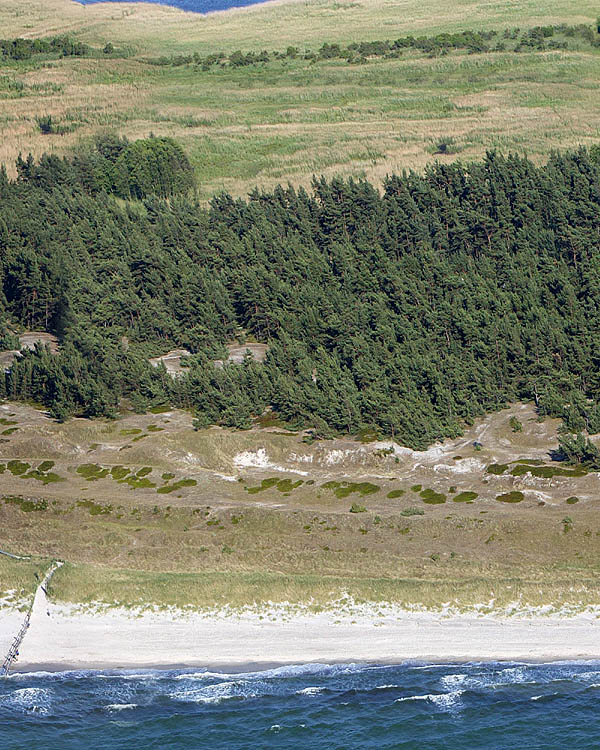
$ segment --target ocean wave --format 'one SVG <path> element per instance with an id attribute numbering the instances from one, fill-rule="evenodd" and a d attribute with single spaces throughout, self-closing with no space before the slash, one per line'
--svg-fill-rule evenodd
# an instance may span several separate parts
<path id="1" fill-rule="evenodd" d="M 198 688 L 193 688 L 183 689 L 169 693 L 169 697 L 173 700 L 188 703 L 217 704 L 227 700 L 242 700 L 250 698 L 257 697 L 256 691 L 247 688 L 246 682 L 222 682 Z"/>
<path id="2" fill-rule="evenodd" d="M 448 693 L 416 695 L 399 698 L 393 702 L 398 703 L 416 701 L 426 701 L 443 710 L 452 710 L 458 707 L 462 703 L 461 698 L 465 691 L 466 690 L 455 690 Z"/>
<path id="3" fill-rule="evenodd" d="M 139 706 L 133 702 L 128 704 L 111 704 L 104 706 L 104 709 L 108 711 L 119 711 L 133 709 Z"/>
<path id="4" fill-rule="evenodd" d="M 485 671 L 473 674 L 463 673 L 457 673 L 446 675 L 440 678 L 440 685 L 444 688 L 448 689 L 460 687 L 474 689 L 496 688 L 519 684 L 536 684 L 540 679 L 541 675 L 532 672 L 528 666 L 519 665 L 497 670 Z"/>
<path id="5" fill-rule="evenodd" d="M 317 695 L 325 691 L 324 687 L 310 686 L 297 691 L 296 690 L 296 695 L 303 695 L 312 696 Z"/>
<path id="6" fill-rule="evenodd" d="M 328 677 L 351 674 L 378 669 L 388 669 L 387 665 L 383 666 L 366 664 L 352 663 L 332 664 L 312 662 L 314 663 L 285 665 L 257 671 L 227 673 L 223 672 L 201 671 L 182 673 L 177 674 L 173 678 L 177 680 L 199 680 L 218 679 L 224 681 L 231 680 L 235 681 L 240 679 L 249 680 L 261 680 L 299 678 L 310 676 L 324 676 Z"/>

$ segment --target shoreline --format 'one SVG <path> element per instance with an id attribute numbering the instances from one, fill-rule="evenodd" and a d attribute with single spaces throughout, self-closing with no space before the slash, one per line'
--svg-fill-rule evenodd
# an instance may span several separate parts
<path id="1" fill-rule="evenodd" d="M 464 659 L 454 659 L 426 658 L 391 661 L 336 660 L 295 662 L 254 662 L 235 664 L 209 663 L 169 663 L 141 666 L 134 664 L 124 664 L 98 663 L 82 665 L 78 664 L 58 663 L 24 664 L 12 670 L 8 677 L 49 674 L 89 673 L 148 674 L 176 672 L 185 674 L 194 670 L 208 675 L 239 676 L 257 675 L 278 670 L 309 667 L 322 668 L 341 666 L 356 666 L 364 668 L 409 667 L 425 668 L 443 666 L 454 667 L 462 665 L 527 665 L 531 666 L 577 664 L 600 664 L 600 656 L 590 656 L 583 655 L 576 657 L 551 656 L 532 659 L 500 658 Z"/>
<path id="2" fill-rule="evenodd" d="M 140 614 L 119 610 L 77 613 L 71 608 L 45 602 L 34 610 L 30 628 L 21 646 L 19 658 L 12 667 L 11 673 L 104 670 L 178 670 L 197 669 L 234 673 L 265 670 L 292 665 L 352 663 L 386 665 L 485 662 L 516 662 L 591 661 L 600 660 L 600 621 L 594 615 L 518 617 L 466 614 L 449 616 L 438 613 L 395 610 L 382 613 L 366 608 L 361 615 L 341 615 L 333 611 L 315 614 L 294 614 L 284 617 L 278 612 L 270 619 L 258 614 L 219 617 L 214 613 L 159 612 Z M 0 609 L 0 646 L 8 641 L 15 620 Z"/>

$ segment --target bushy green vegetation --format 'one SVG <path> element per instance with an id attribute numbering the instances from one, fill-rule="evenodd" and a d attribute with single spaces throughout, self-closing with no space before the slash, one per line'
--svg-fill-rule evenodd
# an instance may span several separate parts
<path id="1" fill-rule="evenodd" d="M 578 25 L 558 24 L 521 29 L 517 27 L 501 30 L 468 30 L 452 33 L 443 33 L 431 36 L 406 36 L 393 40 L 360 41 L 344 45 L 326 42 L 316 51 L 291 45 L 284 51 L 270 52 L 266 50 L 245 52 L 238 50 L 229 53 L 219 52 L 203 55 L 196 53 L 185 55 L 163 56 L 148 60 L 153 64 L 167 66 L 191 66 L 206 72 L 215 67 L 240 68 L 259 65 L 263 67 L 272 61 L 301 59 L 311 64 L 322 61 L 336 59 L 344 60 L 351 64 L 365 64 L 374 58 L 397 58 L 408 51 L 415 51 L 433 56 L 443 56 L 452 51 L 465 51 L 471 54 L 480 53 L 513 51 L 517 53 L 532 51 L 561 50 L 568 49 L 570 40 L 576 40 L 576 44 L 582 41 L 591 46 L 600 46 L 598 32 L 594 27 L 583 24 Z"/>
<path id="2" fill-rule="evenodd" d="M 572 464 L 579 465 L 580 469 L 585 473 L 585 468 L 596 469 L 600 469 L 600 450 L 591 440 L 580 433 L 574 435 L 564 434 L 559 437 L 559 451 L 560 457 Z M 597 432 L 593 427 L 590 431 Z"/>
<path id="3" fill-rule="evenodd" d="M 254 192 L 246 202 L 217 195 L 207 210 L 190 199 L 117 202 L 104 191 L 92 196 L 62 179 L 63 162 L 43 160 L 43 181 L 36 176 L 41 164 L 22 171 L 17 183 L 0 178 L 3 316 L 28 327 L 55 331 L 62 341 L 57 356 L 42 348 L 24 354 L 0 380 L 0 395 L 37 400 L 49 406 L 56 417 L 113 414 L 121 397 L 128 396 L 138 410 L 167 403 L 194 408 L 202 422 L 244 427 L 270 407 L 285 423 L 352 435 L 368 427 L 417 449 L 461 432 L 465 423 L 512 400 L 537 398 L 540 415 L 560 416 L 570 430 L 600 431 L 600 382 L 596 376 L 598 313 L 583 300 L 595 296 L 598 247 L 594 239 L 600 215 L 600 150 L 554 154 L 546 166 L 536 167 L 527 159 L 490 153 L 482 163 L 431 166 L 425 173 L 389 177 L 382 196 L 368 182 L 317 180 L 312 193 L 280 188 L 271 193 Z M 238 335 L 240 328 L 271 347 L 265 361 L 215 367 L 211 360 L 224 357 L 223 344 Z M 147 355 L 175 345 L 188 347 L 193 353 L 180 378 L 148 365 Z"/>
<path id="4" fill-rule="evenodd" d="M 0 64 L 7 60 L 27 60 L 34 56 L 40 55 L 61 57 L 72 56 L 80 57 L 89 55 L 92 51 L 89 46 L 68 36 L 59 36 L 46 39 L 27 39 L 23 38 L 7 39 L 0 39 Z"/>

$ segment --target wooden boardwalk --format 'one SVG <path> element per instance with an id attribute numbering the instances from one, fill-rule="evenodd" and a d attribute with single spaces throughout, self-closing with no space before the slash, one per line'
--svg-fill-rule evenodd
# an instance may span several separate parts
<path id="1" fill-rule="evenodd" d="M 44 578 L 38 587 L 29 609 L 26 614 L 24 620 L 9 649 L 0 668 L 0 676 L 8 676 L 13 663 L 18 656 L 22 642 L 30 626 L 32 612 L 37 598 L 41 591 L 45 596 L 47 593 L 47 586 L 55 572 L 63 563 L 59 561 L 53 563 L 47 572 Z"/>

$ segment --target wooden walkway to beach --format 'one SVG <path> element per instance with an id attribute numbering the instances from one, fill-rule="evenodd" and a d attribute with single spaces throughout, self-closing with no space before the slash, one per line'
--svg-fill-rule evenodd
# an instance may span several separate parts
<path id="1" fill-rule="evenodd" d="M 47 594 L 47 586 L 56 570 L 64 564 L 60 561 L 53 563 L 47 572 L 44 578 L 36 590 L 34 597 L 25 618 L 8 651 L 0 668 L 0 676 L 8 676 L 13 663 L 17 659 L 22 642 L 30 626 L 32 613 L 37 598 L 43 594 L 44 598 Z M 15 557 L 7 553 L 11 557 Z"/>

